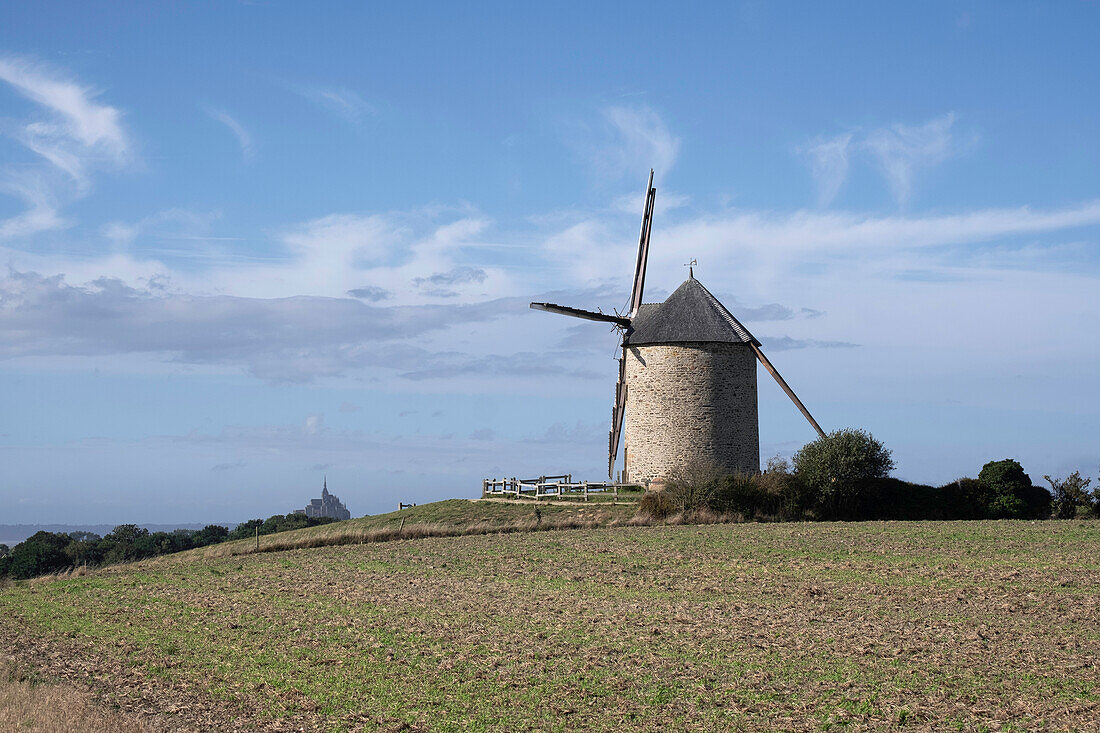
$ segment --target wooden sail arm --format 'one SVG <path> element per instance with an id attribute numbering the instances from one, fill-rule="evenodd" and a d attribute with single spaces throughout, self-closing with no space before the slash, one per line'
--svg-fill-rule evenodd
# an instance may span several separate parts
<path id="1" fill-rule="evenodd" d="M 617 385 L 616 392 L 616 402 L 613 408 L 612 417 L 612 427 L 609 433 L 609 468 L 608 472 L 609 478 L 614 479 L 614 467 L 617 457 L 617 452 L 620 441 L 624 417 L 627 394 L 627 387 L 624 381 L 620 381 Z"/>
<path id="2" fill-rule="evenodd" d="M 544 303 L 532 302 L 529 307 L 538 310 L 581 318 L 589 320 L 612 323 L 618 326 L 625 328 L 630 327 L 630 319 L 616 315 L 590 311 L 549 303 Z"/>
<path id="3" fill-rule="evenodd" d="M 654 173 L 651 169 L 646 189 L 646 196 L 640 233 L 638 252 L 632 285 L 630 302 L 626 312 L 633 319 L 637 314 L 642 302 L 648 256 L 656 189 L 652 186 Z"/>

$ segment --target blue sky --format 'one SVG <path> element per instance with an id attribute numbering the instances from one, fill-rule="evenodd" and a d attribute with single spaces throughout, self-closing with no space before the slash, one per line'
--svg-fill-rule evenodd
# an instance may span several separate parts
<path id="1" fill-rule="evenodd" d="M 0 7 L 0 522 L 231 521 L 289 511 L 317 493 L 323 475 L 356 515 L 393 509 L 397 502 L 476 495 L 483 476 L 566 472 L 598 479 L 603 470 L 618 343 L 605 326 L 529 311 L 531 299 L 610 309 L 626 303 L 646 175 L 656 168 L 658 193 L 646 300 L 660 300 L 684 279 L 687 259 L 698 258 L 697 277 L 743 320 L 825 429 L 863 426 L 892 447 L 902 478 L 936 483 L 976 473 L 987 460 L 1018 457 L 1034 479 L 1079 469 L 1094 477 L 1100 460 L 1100 113 L 1100 6 L 1096 2 L 869 4 L 699 3 L 671 13 L 662 5 L 371 4 L 110 4 L 33 2 Z M 814 434 L 784 395 L 760 373 L 762 455 L 790 455 Z"/>

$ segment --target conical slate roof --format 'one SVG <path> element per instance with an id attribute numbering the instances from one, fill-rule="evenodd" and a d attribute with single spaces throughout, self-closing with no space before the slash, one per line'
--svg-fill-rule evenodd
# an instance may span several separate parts
<path id="1" fill-rule="evenodd" d="M 716 342 L 760 344 L 744 326 L 694 277 L 690 277 L 661 304 L 641 304 L 624 338 L 624 345 L 634 345 L 692 342 Z"/>

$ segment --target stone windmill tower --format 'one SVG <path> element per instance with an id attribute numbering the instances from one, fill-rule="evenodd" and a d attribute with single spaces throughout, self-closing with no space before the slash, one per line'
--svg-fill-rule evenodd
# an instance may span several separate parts
<path id="1" fill-rule="evenodd" d="M 661 304 L 642 304 L 655 194 L 651 170 L 648 184 L 630 303 L 625 313 L 611 315 L 547 303 L 530 303 L 531 308 L 614 324 L 622 333 L 622 353 L 609 441 L 609 477 L 613 475 L 625 418 L 623 481 L 660 481 L 687 464 L 702 460 L 730 472 L 755 473 L 760 467 L 756 364 L 759 360 L 821 436 L 824 432 L 759 348 L 761 343 L 689 272 L 689 277 Z"/>

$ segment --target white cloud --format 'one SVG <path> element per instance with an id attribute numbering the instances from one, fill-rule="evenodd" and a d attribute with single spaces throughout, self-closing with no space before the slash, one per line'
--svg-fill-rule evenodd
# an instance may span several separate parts
<path id="1" fill-rule="evenodd" d="M 1026 207 L 1007 209 L 985 209 L 950 215 L 876 217 L 845 212 L 823 213 L 801 211 L 786 215 L 746 212 L 713 218 L 702 218 L 676 225 L 667 235 L 673 241 L 690 241 L 711 253 L 722 252 L 734 254 L 742 248 L 783 256 L 808 253 L 839 254 L 878 252 L 889 255 L 905 248 L 959 245 L 1003 238 L 1100 224 L 1100 200 L 1092 200 L 1067 208 L 1039 211 Z"/>
<path id="2" fill-rule="evenodd" d="M 8 180 L 0 181 L 0 190 L 23 202 L 27 208 L 22 213 L 4 220 L 0 220 L 0 240 L 28 237 L 39 232 L 57 230 L 65 227 L 66 223 L 60 215 L 52 190 L 44 181 L 37 177 L 25 174 L 21 176 L 8 176 Z"/>
<path id="3" fill-rule="evenodd" d="M 208 109 L 207 113 L 211 118 L 227 127 L 236 138 L 241 149 L 243 158 L 248 161 L 254 158 L 254 150 L 251 136 L 247 129 L 235 118 L 226 111 L 218 109 Z"/>
<path id="4" fill-rule="evenodd" d="M 353 123 L 358 123 L 365 117 L 375 114 L 375 108 L 363 99 L 358 93 L 345 87 L 336 87 L 292 84 L 288 87 L 295 93 L 315 104 Z"/>
<path id="5" fill-rule="evenodd" d="M 59 229 L 65 225 L 58 211 L 63 202 L 87 194 L 92 186 L 92 170 L 105 166 L 120 168 L 132 162 L 132 144 L 122 124 L 122 114 L 118 109 L 96 102 L 97 92 L 64 77 L 62 73 L 26 59 L 0 56 L 0 79 L 25 98 L 38 105 L 45 116 L 6 125 L 2 131 L 46 162 L 44 166 L 6 170 L 4 182 L 0 188 L 28 205 L 25 212 L 0 223 L 0 238 L 22 238 L 44 231 Z"/>
<path id="6" fill-rule="evenodd" d="M 831 138 L 818 138 L 804 146 L 800 150 L 810 161 L 811 169 L 818 191 L 818 202 L 820 206 L 827 206 L 835 199 L 848 174 L 851 145 L 853 133 L 847 133 Z"/>
<path id="7" fill-rule="evenodd" d="M 671 133 L 661 116 L 655 111 L 647 107 L 612 106 L 602 110 L 597 125 L 580 121 L 568 134 L 567 141 L 600 179 L 617 181 L 624 179 L 644 181 L 649 168 L 654 168 L 658 180 L 672 168 L 678 155 L 680 139 Z"/>
<path id="8" fill-rule="evenodd" d="M 611 107 L 605 110 L 605 115 L 618 132 L 620 146 L 617 152 L 623 170 L 632 171 L 649 167 L 659 171 L 663 174 L 672 168 L 678 154 L 680 139 L 672 134 L 660 116 L 654 111 L 648 108 Z"/>
<path id="9" fill-rule="evenodd" d="M 295 382 L 377 368 L 405 373 L 411 378 L 469 372 L 481 361 L 460 352 L 431 352 L 422 347 L 427 336 L 455 327 L 496 320 L 526 310 L 524 299 L 496 299 L 470 304 L 381 307 L 368 305 L 354 299 L 299 296 L 269 299 L 175 294 L 151 286 L 133 287 L 117 279 L 104 277 L 83 285 L 72 285 L 61 275 L 44 276 L 37 273 L 12 271 L 0 280 L 0 360 L 40 356 L 65 357 L 150 354 L 175 363 L 239 368 L 268 381 Z"/>
<path id="10" fill-rule="evenodd" d="M 863 144 L 877 159 L 897 201 L 902 204 L 907 202 L 911 194 L 914 175 L 919 169 L 936 165 L 947 159 L 952 154 L 952 143 L 951 130 L 955 121 L 955 114 L 949 113 L 920 125 L 895 124 L 869 134 Z"/>
<path id="11" fill-rule="evenodd" d="M 161 240 L 225 241 L 235 241 L 238 237 L 213 236 L 209 234 L 212 223 L 219 217 L 215 214 L 207 213 L 199 213 L 177 208 L 173 208 L 160 211 L 134 222 L 115 221 L 109 222 L 101 228 L 102 234 L 117 246 L 124 249 L 132 245 L 141 238 L 151 237 Z M 143 248 L 143 252 L 149 253 L 150 248 Z M 195 251 L 193 255 L 201 254 Z"/>
<path id="12" fill-rule="evenodd" d="M 819 206 L 827 206 L 835 199 L 848 176 L 852 157 L 857 153 L 865 153 L 874 159 L 899 205 L 906 205 L 912 194 L 914 178 L 920 170 L 940 164 L 957 152 L 951 133 L 956 120 L 954 113 L 948 113 L 921 124 L 913 125 L 897 123 L 865 133 L 855 130 L 832 137 L 820 136 L 797 148 L 797 152 L 807 158 L 815 181 Z"/>
<path id="13" fill-rule="evenodd" d="M 61 78 L 59 74 L 27 60 L 8 57 L 0 59 L 0 79 L 8 83 L 26 97 L 56 113 L 61 128 L 35 123 L 36 132 L 45 136 L 55 136 L 71 138 L 87 148 L 98 148 L 122 159 L 129 153 L 130 144 L 121 123 L 121 113 L 116 108 L 96 103 L 94 99 L 97 95 L 93 90 Z"/>

